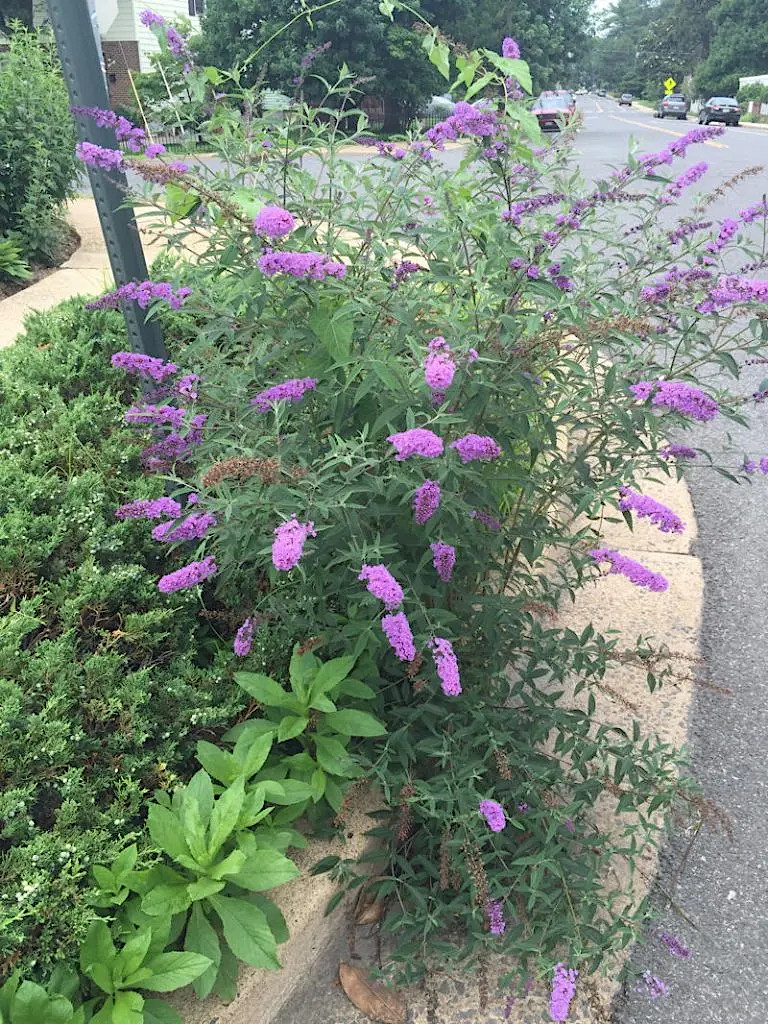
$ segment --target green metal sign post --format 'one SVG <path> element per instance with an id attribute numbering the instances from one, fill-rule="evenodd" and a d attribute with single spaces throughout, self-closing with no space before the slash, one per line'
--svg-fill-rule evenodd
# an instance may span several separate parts
<path id="1" fill-rule="evenodd" d="M 48 0 L 49 12 L 57 43 L 58 51 L 72 106 L 108 108 L 109 102 L 98 43 L 87 0 Z M 88 166 L 88 173 L 115 282 L 119 286 L 135 280 L 146 280 L 148 272 L 133 210 L 123 206 L 127 190 L 125 174 L 117 169 L 108 171 Z M 124 314 L 131 346 L 133 350 L 164 359 L 167 354 L 159 324 L 155 321 L 146 319 L 144 312 L 134 302 L 124 304 Z M 90 141 L 107 148 L 115 148 L 116 140 L 109 128 L 98 128 L 91 120 L 76 116 L 79 141 Z"/>

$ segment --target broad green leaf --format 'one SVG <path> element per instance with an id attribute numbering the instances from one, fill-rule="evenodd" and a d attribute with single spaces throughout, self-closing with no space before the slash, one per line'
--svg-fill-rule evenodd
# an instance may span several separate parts
<path id="1" fill-rule="evenodd" d="M 292 695 L 287 692 L 274 680 L 262 674 L 243 672 L 237 672 L 234 677 L 239 686 L 261 703 L 267 706 L 285 707 L 293 704 Z"/>
<path id="2" fill-rule="evenodd" d="M 310 785 L 313 791 L 313 798 L 316 803 L 321 799 L 325 791 L 327 777 L 325 773 L 321 768 L 317 768 L 312 774 L 310 780 Z"/>
<path id="3" fill-rule="evenodd" d="M 248 779 L 262 768 L 270 752 L 274 738 L 272 732 L 254 738 L 245 733 L 238 738 L 233 753 L 234 757 L 239 764 L 243 776 Z"/>
<path id="4" fill-rule="evenodd" d="M 130 938 L 118 955 L 118 959 L 124 978 L 137 970 L 143 962 L 149 949 L 152 937 L 151 929 L 147 928 Z"/>
<path id="5" fill-rule="evenodd" d="M 326 715 L 326 724 L 334 731 L 347 736 L 359 736 L 368 737 L 384 735 L 386 730 L 382 723 L 369 713 L 352 709 L 347 709 Z"/>
<path id="6" fill-rule="evenodd" d="M 144 998 L 140 993 L 133 991 L 120 991 L 115 994 L 112 1015 L 112 1024 L 143 1024 L 144 1020 L 143 1008 L 144 1004 Z"/>
<path id="7" fill-rule="evenodd" d="M 199 864 L 207 864 L 210 860 L 206 835 L 214 804 L 214 793 L 210 776 L 201 769 L 191 779 L 184 790 L 181 812 L 181 818 L 184 829 L 184 837 L 192 855 Z"/>
<path id="8" fill-rule="evenodd" d="M 253 894 L 250 899 L 265 915 L 276 942 L 279 944 L 286 942 L 290 938 L 289 930 L 284 917 L 280 909 L 272 900 L 265 896 L 258 894 Z"/>
<path id="9" fill-rule="evenodd" d="M 309 723 L 308 717 L 302 716 L 297 716 L 287 715 L 281 719 L 279 724 L 277 738 L 280 743 L 298 736 L 304 731 Z"/>
<path id="10" fill-rule="evenodd" d="M 142 987 L 147 990 L 155 992 L 169 992 L 182 987 L 200 976 L 210 967 L 212 962 L 209 957 L 196 952 L 184 951 L 161 953 L 145 965 L 152 971 L 151 977 L 143 982 Z"/>
<path id="11" fill-rule="evenodd" d="M 316 746 L 316 759 L 322 768 L 333 775 L 347 776 L 349 771 L 356 771 L 350 756 L 341 742 L 333 737 L 315 735 L 314 739 Z"/>
<path id="12" fill-rule="evenodd" d="M 202 740 L 198 741 L 196 753 L 197 759 L 209 775 L 226 785 L 230 784 L 239 774 L 240 767 L 231 753 L 210 742 Z"/>
<path id="13" fill-rule="evenodd" d="M 276 943 L 266 917 L 255 905 L 245 900 L 217 895 L 211 898 L 210 902 L 221 921 L 225 938 L 233 954 L 244 962 L 256 967 L 279 969 L 280 965 L 276 955 Z"/>
<path id="14" fill-rule="evenodd" d="M 53 1008 L 48 993 L 38 984 L 28 981 L 23 981 L 19 987 L 14 998 L 9 1020 L 11 1024 L 39 1024 L 43 1021 L 55 1024 L 68 1021 L 72 1011 L 72 1006 L 65 998 L 57 996 L 53 998 L 56 1004 Z"/>
<path id="15" fill-rule="evenodd" d="M 248 219 L 254 219 L 263 207 L 264 203 L 263 199 L 251 189 L 245 188 L 236 188 L 231 193 L 231 198 L 234 203 Z"/>
<path id="16" fill-rule="evenodd" d="M 19 973 L 14 973 L 3 985 L 0 989 L 0 1013 L 4 1020 L 3 1024 L 7 1024 L 10 1019 L 10 1011 L 14 996 L 20 984 L 21 979 Z"/>
<path id="17" fill-rule="evenodd" d="M 431 48 L 429 52 L 429 58 L 431 62 L 437 69 L 444 79 L 450 80 L 450 50 L 448 44 L 442 40 L 438 40 Z"/>
<path id="18" fill-rule="evenodd" d="M 241 777 L 219 796 L 215 803 L 210 820 L 208 846 L 208 853 L 210 858 L 214 858 L 235 827 L 241 812 L 245 798 L 244 781 Z"/>
<path id="19" fill-rule="evenodd" d="M 167 1003 L 158 999 L 151 998 L 144 1001 L 144 1024 L 183 1024 L 182 1019 L 176 1010 Z"/>
<path id="20" fill-rule="evenodd" d="M 303 705 L 306 705 L 308 696 L 311 677 L 318 661 L 310 651 L 298 654 L 298 644 L 289 662 L 289 675 L 292 689 Z"/>
<path id="21" fill-rule="evenodd" d="M 483 52 L 486 58 L 507 77 L 511 77 L 515 78 L 526 92 L 530 94 L 532 90 L 532 83 L 530 70 L 526 62 L 520 59 L 506 58 L 493 51 L 485 49 Z"/>
<path id="22" fill-rule="evenodd" d="M 333 778 L 329 777 L 326 780 L 325 794 L 324 794 L 326 802 L 338 813 L 341 809 L 343 804 L 344 796 L 342 789 Z"/>
<path id="23" fill-rule="evenodd" d="M 190 901 L 195 904 L 213 894 L 221 891 L 226 883 L 216 879 L 207 877 L 203 877 L 187 886 L 187 893 Z"/>
<path id="24" fill-rule="evenodd" d="M 77 972 L 73 966 L 58 964 L 52 971 L 47 984 L 47 991 L 52 995 L 56 994 L 62 995 L 67 999 L 71 1001 L 78 992 L 80 982 Z"/>
<path id="25" fill-rule="evenodd" d="M 241 869 L 245 862 L 245 856 L 241 850 L 233 850 L 221 861 L 210 868 L 209 873 L 212 878 L 220 879 L 237 873 Z"/>
<path id="26" fill-rule="evenodd" d="M 321 695 L 311 699 L 310 708 L 326 713 L 337 711 L 337 707 L 327 696 Z"/>
<path id="27" fill-rule="evenodd" d="M 347 678 L 339 686 L 337 692 L 338 697 L 342 695 L 355 697 L 359 699 L 368 700 L 375 699 L 376 695 L 375 691 L 369 686 L 361 681 L 353 678 Z"/>
<path id="28" fill-rule="evenodd" d="M 205 998 L 212 991 L 221 960 L 221 948 L 219 938 L 215 930 L 208 920 L 200 904 L 194 904 L 185 935 L 184 947 L 186 951 L 200 954 L 206 957 L 211 961 L 209 967 L 196 978 L 192 983 L 196 994 L 199 999 Z"/>
<path id="29" fill-rule="evenodd" d="M 380 12 L 385 16 L 393 20 L 393 15 L 395 8 L 394 0 L 380 0 L 379 7 Z"/>
<path id="30" fill-rule="evenodd" d="M 121 879 L 123 875 L 132 870 L 137 862 L 138 852 L 136 844 L 132 844 L 121 852 L 115 859 L 112 864 L 112 872 L 116 879 Z"/>
<path id="31" fill-rule="evenodd" d="M 238 987 L 239 964 L 237 959 L 231 951 L 228 946 L 224 945 L 221 950 L 221 961 L 213 989 L 214 994 L 224 1003 L 230 1003 L 237 997 Z"/>
<path id="32" fill-rule="evenodd" d="M 311 686 L 310 693 L 313 698 L 329 692 L 343 680 L 348 677 L 357 660 L 356 656 L 346 656 L 330 660 L 322 664 L 315 676 Z"/>
<path id="33" fill-rule="evenodd" d="M 316 309 L 309 317 L 308 321 L 310 328 L 324 346 L 335 363 L 342 363 L 349 359 L 351 350 L 355 318 L 355 309 L 343 307 L 334 311 L 322 308 Z"/>
<path id="34" fill-rule="evenodd" d="M 205 76 L 210 83 L 214 85 L 220 84 L 223 80 L 223 76 L 220 70 L 213 66 L 207 66 L 202 69 Z"/>
<path id="35" fill-rule="evenodd" d="M 187 891 L 188 885 L 185 879 L 179 882 L 171 884 L 162 884 L 152 887 L 143 897 L 141 903 L 141 909 L 146 913 L 152 916 L 166 916 L 179 913 L 187 909 L 190 905 L 191 901 Z"/>
<path id="36" fill-rule="evenodd" d="M 93 979 L 106 993 L 112 992 L 111 975 L 112 965 L 116 957 L 116 950 L 107 924 L 101 919 L 96 919 L 91 924 L 84 940 L 80 948 L 80 967 L 82 972 Z M 103 971 L 98 971 L 99 966 L 107 969 L 106 979 Z M 93 974 L 94 969 L 99 976 L 99 981 Z M 101 983 L 106 980 L 106 987 Z"/>
<path id="37" fill-rule="evenodd" d="M 312 797 L 312 789 L 304 782 L 297 780 L 290 779 L 280 780 L 280 793 L 273 789 L 270 790 L 269 797 L 272 802 L 279 805 L 290 805 L 299 803 Z"/>
<path id="38" fill-rule="evenodd" d="M 484 88 L 494 79 L 494 75 L 491 73 L 486 73 L 467 88 L 464 99 L 468 102 L 469 100 Z"/>
<path id="39" fill-rule="evenodd" d="M 199 197 L 176 184 L 170 183 L 166 185 L 164 206 L 173 222 L 189 215 L 200 203 Z"/>
<path id="40" fill-rule="evenodd" d="M 155 845 L 173 859 L 182 863 L 191 856 L 190 851 L 184 839 L 180 821 L 172 811 L 153 802 L 149 807 L 147 815 L 147 823 L 150 835 Z"/>
<path id="41" fill-rule="evenodd" d="M 277 851 L 271 850 L 259 850 L 249 855 L 244 865 L 237 874 L 231 876 L 233 881 L 243 888 L 256 892 L 262 892 L 276 887 L 298 876 L 300 871 L 291 860 Z"/>
<path id="42" fill-rule="evenodd" d="M 94 865 L 92 869 L 93 877 L 100 889 L 106 892 L 111 893 L 115 891 L 117 887 L 117 882 L 113 872 L 109 869 L 101 865 Z"/>

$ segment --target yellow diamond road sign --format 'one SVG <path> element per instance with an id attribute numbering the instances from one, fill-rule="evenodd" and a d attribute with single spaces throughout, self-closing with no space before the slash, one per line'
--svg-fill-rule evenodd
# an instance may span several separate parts
<path id="1" fill-rule="evenodd" d="M 667 93 L 671 93 L 677 83 L 670 75 L 663 83 Z"/>

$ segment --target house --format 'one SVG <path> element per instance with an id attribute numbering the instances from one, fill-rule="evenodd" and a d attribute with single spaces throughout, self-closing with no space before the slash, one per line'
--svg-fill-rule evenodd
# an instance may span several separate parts
<path id="1" fill-rule="evenodd" d="M 111 103 L 118 106 L 132 104 L 133 100 L 130 72 L 151 71 L 150 54 L 158 52 L 159 46 L 154 34 L 140 22 L 139 14 L 148 8 L 163 16 L 168 22 L 183 16 L 190 21 L 195 32 L 200 30 L 199 16 L 204 12 L 205 0 L 87 0 L 100 36 Z M 33 21 L 36 27 L 49 21 L 46 0 L 33 0 Z"/>

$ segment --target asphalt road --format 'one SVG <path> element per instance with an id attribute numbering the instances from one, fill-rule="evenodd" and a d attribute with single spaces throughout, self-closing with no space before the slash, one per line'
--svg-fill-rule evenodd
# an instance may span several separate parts
<path id="1" fill-rule="evenodd" d="M 733 838 L 708 828 L 702 830 L 684 861 L 689 836 L 672 835 L 663 854 L 657 901 L 663 924 L 692 950 L 689 959 L 675 959 L 656 941 L 636 949 L 632 964 L 638 971 L 651 970 L 670 986 L 670 995 L 655 1002 L 633 989 L 616 1009 L 614 1024 L 765 1024 L 768 1019 L 768 847 L 766 840 L 768 777 L 764 748 L 768 730 L 768 713 L 761 652 L 765 650 L 768 479 L 755 480 L 753 486 L 736 486 L 713 472 L 691 470 L 687 476 L 700 526 L 697 553 L 704 566 L 705 594 L 702 645 L 711 682 L 732 691 L 731 697 L 702 687 L 697 689 L 688 730 L 693 771 L 709 797 L 730 816 Z M 693 125 L 655 120 L 648 113 L 617 108 L 610 100 L 585 101 L 585 129 L 578 138 L 579 161 L 590 176 L 623 156 L 630 133 L 641 142 L 641 153 L 664 146 L 672 134 L 682 134 Z M 691 148 L 687 164 L 707 159 L 711 169 L 701 185 L 726 178 L 753 164 L 768 164 L 768 131 L 739 126 L 709 144 Z M 753 408 L 751 431 L 735 428 L 716 419 L 696 430 L 696 443 L 714 453 L 726 445 L 726 431 L 750 455 L 768 454 L 768 409 L 762 404 Z M 764 173 L 740 184 L 711 210 L 723 217 L 763 198 L 768 180 Z M 737 389 L 747 395 L 755 391 L 767 367 L 747 367 Z M 660 890 L 670 892 L 689 921 L 668 905 Z"/>

